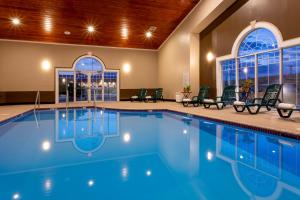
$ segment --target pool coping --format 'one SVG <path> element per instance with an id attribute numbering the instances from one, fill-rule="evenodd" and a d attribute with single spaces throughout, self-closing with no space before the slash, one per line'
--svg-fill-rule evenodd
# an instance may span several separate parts
<path id="1" fill-rule="evenodd" d="M 272 128 L 257 127 L 252 125 L 239 123 L 240 122 L 235 122 L 228 120 L 224 120 L 206 116 L 204 115 L 196 114 L 192 114 L 187 112 L 175 110 L 167 108 L 162 108 L 144 109 L 118 108 L 114 108 L 102 106 L 73 106 L 68 108 L 69 109 L 91 108 L 96 108 L 106 110 L 122 111 L 139 112 L 143 111 L 146 112 L 153 111 L 160 112 L 158 111 L 165 112 L 163 111 L 182 115 L 185 115 L 189 117 L 194 117 L 212 121 L 220 123 L 222 123 L 252 130 L 257 131 L 263 132 L 269 134 L 285 137 L 300 140 L 300 135 L 297 134 L 292 132 L 287 132 L 279 130 L 271 129 Z M 35 111 L 34 109 L 30 109 L 16 115 L 3 120 L 0 120 L 0 126 L 10 122 L 13 120 Z M 67 108 L 59 107 L 56 107 L 52 108 L 39 108 L 35 110 L 56 110 L 54 109 L 62 110 Z"/>

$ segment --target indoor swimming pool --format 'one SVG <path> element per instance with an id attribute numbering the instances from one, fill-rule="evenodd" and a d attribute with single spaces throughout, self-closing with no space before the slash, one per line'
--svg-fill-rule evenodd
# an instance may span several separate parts
<path id="1" fill-rule="evenodd" d="M 59 109 L 30 112 L 4 123 L 0 124 L 0 200 L 19 199 L 25 200 L 60 199 L 80 200 L 85 199 L 126 200 L 197 199 L 213 200 L 228 199 L 300 199 L 300 148 L 299 141 L 239 127 L 215 122 L 193 116 L 166 111 L 129 111 L 87 108 L 78 109 Z"/>

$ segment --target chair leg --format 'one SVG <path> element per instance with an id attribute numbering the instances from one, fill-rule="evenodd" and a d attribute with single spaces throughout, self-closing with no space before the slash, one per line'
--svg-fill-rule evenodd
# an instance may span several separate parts
<path id="1" fill-rule="evenodd" d="M 193 103 L 194 108 L 195 107 L 199 107 L 200 104 L 198 103 Z"/>
<path id="2" fill-rule="evenodd" d="M 285 118 L 290 118 L 291 114 L 292 116 L 293 110 L 286 110 L 278 109 L 277 107 L 277 111 L 280 116 L 280 117 Z M 285 113 L 287 114 L 282 114 Z"/>
<path id="3" fill-rule="evenodd" d="M 253 111 L 252 112 L 251 107 L 255 107 L 253 106 L 246 106 L 247 109 L 250 114 L 255 115 L 253 114 L 258 114 L 259 111 L 261 107 L 262 106 L 258 105 L 257 109 Z"/>
<path id="4" fill-rule="evenodd" d="M 244 112 L 244 111 L 246 108 L 246 106 L 239 106 L 233 105 L 233 106 L 237 113 L 238 112 Z M 240 110 L 240 108 L 241 108 L 241 109 Z"/>
<path id="5" fill-rule="evenodd" d="M 210 108 L 211 105 L 209 104 L 205 104 L 204 102 L 203 106 L 205 106 L 203 107 L 207 109 Z"/>
<path id="6" fill-rule="evenodd" d="M 188 107 L 188 102 L 184 102 L 184 100 L 182 103 L 184 107 Z"/>
<path id="7" fill-rule="evenodd" d="M 224 108 L 225 106 L 223 102 L 221 107 L 220 105 L 219 107 L 219 103 L 216 103 L 216 106 L 218 110 L 220 110 Z"/>

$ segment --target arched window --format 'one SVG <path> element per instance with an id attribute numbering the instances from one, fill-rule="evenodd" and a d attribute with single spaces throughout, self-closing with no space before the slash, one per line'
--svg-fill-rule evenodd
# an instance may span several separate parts
<path id="1" fill-rule="evenodd" d="M 238 57 L 253 54 L 264 51 L 266 51 L 279 48 L 278 47 L 278 43 L 273 33 L 267 29 L 263 28 L 258 28 L 248 34 L 245 38 L 241 43 L 239 48 Z"/>
<path id="2" fill-rule="evenodd" d="M 230 59 L 222 60 L 220 61 L 221 71 L 222 88 L 231 85 L 235 85 L 241 90 L 246 87 L 250 86 L 250 98 L 258 97 L 262 97 L 268 85 L 278 83 L 280 82 L 280 61 L 281 63 L 280 54 L 279 43 L 274 33 L 270 30 L 266 28 L 260 27 L 255 29 L 251 28 L 247 30 L 245 35 L 241 37 L 239 35 L 238 40 L 242 40 L 234 44 L 239 44 L 238 48 L 234 47 L 238 51 L 232 51 L 236 54 Z"/>
<path id="3" fill-rule="evenodd" d="M 102 63 L 98 62 L 100 61 L 94 57 L 90 56 L 88 57 L 83 57 L 76 61 L 75 66 L 75 70 L 78 71 L 103 71 L 103 67 Z"/>
<path id="4" fill-rule="evenodd" d="M 84 55 L 75 60 L 72 69 L 68 68 L 60 68 L 56 70 L 56 103 L 70 101 L 68 102 L 77 101 L 118 101 L 119 97 L 119 70 L 115 70 L 107 69 L 102 61 L 98 57 L 91 55 Z"/>

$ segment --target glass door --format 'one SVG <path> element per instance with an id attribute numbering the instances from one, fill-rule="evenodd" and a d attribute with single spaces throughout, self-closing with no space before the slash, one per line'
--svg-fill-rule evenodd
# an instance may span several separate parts
<path id="1" fill-rule="evenodd" d="M 61 103 L 66 102 L 67 98 L 67 90 L 69 94 L 69 102 L 73 102 L 74 100 L 74 72 L 72 71 L 59 71 L 58 76 L 58 102 Z"/>
<path id="2" fill-rule="evenodd" d="M 95 101 L 93 100 L 99 101 L 103 101 L 103 89 L 102 84 L 103 86 L 103 82 L 102 78 L 103 74 L 102 72 L 98 72 L 91 74 L 91 101 Z"/>
<path id="3" fill-rule="evenodd" d="M 88 101 L 89 99 L 89 88 L 88 79 L 89 79 L 87 74 L 82 73 L 78 71 L 76 73 L 76 101 Z"/>

